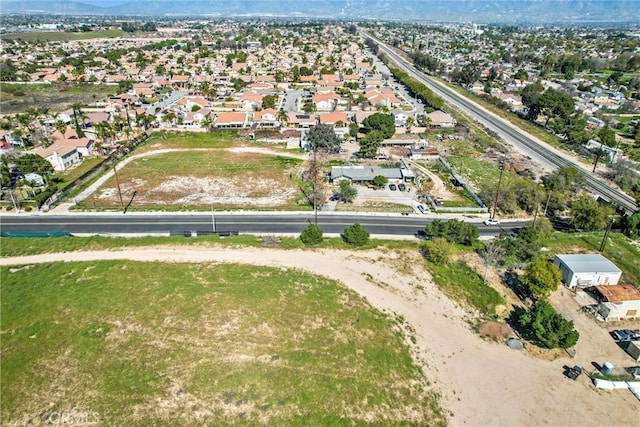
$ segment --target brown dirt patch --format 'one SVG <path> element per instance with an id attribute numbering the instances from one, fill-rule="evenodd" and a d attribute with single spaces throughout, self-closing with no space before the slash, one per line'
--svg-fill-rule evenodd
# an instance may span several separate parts
<path id="1" fill-rule="evenodd" d="M 513 333 L 510 327 L 504 323 L 489 321 L 487 321 L 480 324 L 478 328 L 480 335 L 485 336 L 496 339 L 496 340 L 505 339 L 512 335 Z"/>

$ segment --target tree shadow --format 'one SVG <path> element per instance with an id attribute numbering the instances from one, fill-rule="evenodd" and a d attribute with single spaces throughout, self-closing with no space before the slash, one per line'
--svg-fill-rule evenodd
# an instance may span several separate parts
<path id="1" fill-rule="evenodd" d="M 503 276 L 503 281 L 527 307 L 531 306 L 533 302 L 532 296 L 530 292 L 520 281 L 516 272 L 512 271 L 506 271 Z"/>
<path id="2" fill-rule="evenodd" d="M 520 317 L 527 311 L 522 307 L 515 305 L 509 316 L 506 320 L 506 322 L 517 335 L 519 337 L 525 340 L 535 344 L 540 346 L 540 344 L 537 338 L 533 333 L 530 328 L 522 326 L 520 323 Z"/>

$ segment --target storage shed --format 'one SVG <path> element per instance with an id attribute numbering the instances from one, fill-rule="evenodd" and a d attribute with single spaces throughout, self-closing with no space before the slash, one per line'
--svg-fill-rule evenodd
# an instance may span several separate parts
<path id="1" fill-rule="evenodd" d="M 555 256 L 553 263 L 562 271 L 562 279 L 568 289 L 574 289 L 600 285 L 617 285 L 622 273 L 618 267 L 605 257 L 599 254 L 559 254 Z"/>
<path id="2" fill-rule="evenodd" d="M 640 291 L 631 285 L 612 285 L 608 286 L 600 285 L 593 288 L 599 296 L 598 299 L 601 301 L 597 308 L 597 313 L 606 321 L 611 321 L 632 319 L 640 317 Z"/>
<path id="3" fill-rule="evenodd" d="M 636 361 L 640 361 L 640 341 L 630 341 L 627 346 L 626 350 L 629 355 Z"/>

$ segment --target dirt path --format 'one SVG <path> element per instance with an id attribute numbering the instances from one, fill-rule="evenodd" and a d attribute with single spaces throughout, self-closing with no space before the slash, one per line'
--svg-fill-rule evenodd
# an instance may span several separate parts
<path id="1" fill-rule="evenodd" d="M 584 375 L 574 382 L 562 376 L 562 365 L 574 365 L 577 361 L 567 357 L 550 362 L 534 358 L 526 352 L 511 350 L 503 344 L 485 341 L 470 329 L 466 312 L 440 292 L 431 281 L 418 255 L 400 254 L 394 252 L 321 250 L 317 251 L 294 250 L 290 251 L 254 248 L 245 249 L 161 247 L 123 250 L 49 254 L 0 259 L 0 265 L 10 265 L 49 262 L 109 260 L 117 259 L 174 262 L 228 262 L 302 269 L 337 280 L 361 295 L 376 308 L 401 315 L 416 333 L 416 362 L 423 366 L 426 377 L 442 392 L 444 408 L 451 413 L 451 425 L 487 426 L 558 425 L 566 426 L 609 425 L 639 425 L 640 402 L 628 391 L 596 391 Z M 589 354 L 580 355 L 583 364 L 594 354 L 600 355 L 602 348 L 584 348 Z"/>
<path id="2" fill-rule="evenodd" d="M 426 176 L 430 178 L 434 185 L 433 186 L 429 193 L 433 198 L 441 197 L 447 200 L 454 200 L 458 198 L 458 197 L 446 189 L 446 187 L 441 179 L 427 168 L 415 162 L 409 162 L 409 164 L 421 173 L 425 174 Z"/>

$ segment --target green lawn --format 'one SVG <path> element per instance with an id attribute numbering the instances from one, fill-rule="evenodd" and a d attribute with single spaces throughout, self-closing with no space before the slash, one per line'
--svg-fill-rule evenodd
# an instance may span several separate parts
<path id="1" fill-rule="evenodd" d="M 77 262 L 0 268 L 2 341 L 1 401 L 4 424 L 19 424 L 28 419 L 47 419 L 51 412 L 66 414 L 88 413 L 102 425 L 279 425 L 286 426 L 333 425 L 445 425 L 436 394 L 430 390 L 419 368 L 414 364 L 396 321 L 368 306 L 363 299 L 332 281 L 298 271 L 233 265 L 148 263 L 119 261 L 83 263 Z"/>
<path id="2" fill-rule="evenodd" d="M 470 157 L 450 157 L 446 159 L 451 165 L 462 177 L 467 178 L 472 186 L 476 188 L 483 188 L 486 186 L 496 186 L 500 175 L 500 169 L 499 165 L 476 158 Z M 507 172 L 506 179 L 509 174 Z"/>
<path id="3" fill-rule="evenodd" d="M 495 315 L 497 306 L 506 303 L 501 295 L 493 288 L 483 283 L 483 279 L 474 271 L 463 262 L 450 263 L 447 265 L 438 265 L 431 262 L 427 261 L 427 267 L 432 274 L 434 280 L 440 289 L 452 299 L 464 302 L 473 308 L 488 316 Z"/>
<path id="4" fill-rule="evenodd" d="M 264 247 L 261 236 L 247 235 L 221 237 L 214 235 L 186 238 L 182 236 L 160 237 L 155 236 L 141 237 L 105 237 L 101 236 L 83 237 L 53 237 L 47 238 L 25 237 L 16 238 L 0 237 L 0 256 L 7 257 L 61 252 L 103 250 L 131 247 L 161 246 L 165 245 L 178 246 L 197 246 L 208 247 L 212 245 L 227 245 L 231 247 Z M 415 250 L 415 242 L 408 240 L 392 240 L 370 239 L 367 244 L 359 248 L 354 248 L 348 245 L 339 237 L 325 237 L 321 243 L 312 248 L 362 250 L 375 249 L 384 250 Z M 280 237 L 275 247 L 282 249 L 302 249 L 306 247 L 298 237 Z"/>
<path id="5" fill-rule="evenodd" d="M 161 149 L 176 149 L 217 148 L 227 148 L 233 146 L 238 140 L 239 137 L 236 131 L 221 131 L 219 132 L 172 133 L 170 132 L 155 132 L 140 146 L 136 148 L 136 153 Z"/>

